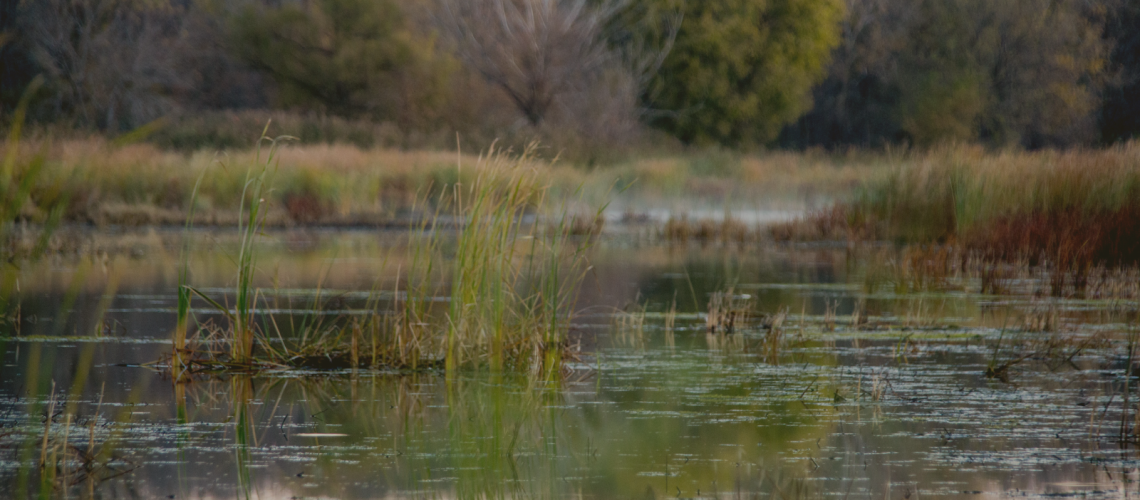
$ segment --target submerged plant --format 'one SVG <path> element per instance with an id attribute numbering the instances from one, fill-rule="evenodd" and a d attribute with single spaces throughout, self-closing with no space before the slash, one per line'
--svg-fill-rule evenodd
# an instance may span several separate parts
<path id="1" fill-rule="evenodd" d="M 716 292 L 711 295 L 708 305 L 708 313 L 706 317 L 706 327 L 709 333 L 733 333 L 740 323 L 741 327 L 749 318 L 752 302 L 751 296 L 746 294 L 735 294 L 733 287 L 724 291 Z"/>
<path id="2" fill-rule="evenodd" d="M 786 306 L 780 308 L 778 312 L 770 317 L 766 322 L 768 330 L 759 346 L 761 358 L 765 360 L 768 364 L 777 365 L 779 364 L 780 349 L 784 338 L 784 324 L 788 315 L 788 309 Z"/>
<path id="3" fill-rule="evenodd" d="M 29 399 L 26 414 L 16 419 L 7 419 L 0 427 L 0 459 L 10 467 L 15 466 L 14 488 L 6 492 L 13 498 L 67 498 L 73 494 L 81 498 L 95 498 L 96 488 L 105 481 L 131 473 L 137 466 L 114 451 L 123 428 L 117 419 L 103 416 L 102 395 L 91 413 L 80 412 L 77 401 L 58 391 L 53 380 L 49 393 Z M 12 417 L 6 414 L 0 417 Z"/>

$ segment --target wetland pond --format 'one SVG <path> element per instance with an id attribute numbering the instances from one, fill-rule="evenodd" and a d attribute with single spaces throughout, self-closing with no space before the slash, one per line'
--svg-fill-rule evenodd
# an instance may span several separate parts
<path id="1" fill-rule="evenodd" d="M 998 296 L 977 294 L 977 287 L 934 287 L 902 293 L 898 282 L 867 278 L 893 265 L 890 250 L 859 252 L 844 247 L 782 246 L 746 249 L 652 245 L 631 237 L 608 237 L 594 246 L 570 333 L 577 353 L 556 383 L 516 374 L 353 371 L 218 375 L 178 384 L 152 364 L 170 352 L 178 278 L 178 232 L 137 234 L 138 248 L 124 253 L 42 261 L 20 268 L 19 310 L 0 329 L 0 497 L 153 498 L 770 498 L 904 499 L 946 497 L 1122 497 L 1136 492 L 1140 461 L 1134 446 L 1119 444 L 1137 419 L 1129 352 L 1135 302 L 1040 298 L 1029 291 Z M 273 232 L 262 239 L 258 278 L 262 295 L 282 316 L 352 315 L 401 258 L 398 232 Z M 221 293 L 233 285 L 232 234 L 196 232 L 200 244 L 189 264 L 196 285 Z M 730 333 L 708 334 L 709 301 L 724 296 L 749 313 Z M 217 313 L 195 304 L 198 321 Z M 302 310 L 319 293 L 321 311 Z M 1012 283 L 1013 289 L 1032 290 L 1033 283 Z"/>

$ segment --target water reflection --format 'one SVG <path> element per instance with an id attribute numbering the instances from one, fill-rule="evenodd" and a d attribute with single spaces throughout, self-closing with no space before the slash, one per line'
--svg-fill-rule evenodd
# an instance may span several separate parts
<path id="1" fill-rule="evenodd" d="M 926 345 L 931 355 L 912 359 L 912 365 L 891 365 L 889 345 L 873 343 L 860 350 L 861 364 L 848 349 L 802 345 L 803 357 L 774 367 L 746 355 L 685 348 L 607 349 L 601 371 L 583 371 L 556 386 L 538 385 L 525 378 L 473 374 L 453 381 L 427 374 L 405 376 L 370 374 L 331 376 L 210 379 L 174 385 L 160 373 L 146 372 L 126 384 L 109 384 L 102 405 L 89 393 L 57 397 L 56 426 L 93 418 L 109 473 L 85 484 L 49 480 L 38 464 L 42 431 L 52 392 L 4 401 L 4 459 L 0 487 L 20 498 L 49 494 L 194 498 L 277 498 L 313 496 L 352 498 L 431 496 L 466 498 L 507 497 L 583 497 L 606 498 L 744 495 L 898 497 L 906 493 L 940 496 L 970 491 L 1002 492 L 1016 488 L 1041 493 L 1122 488 L 1136 458 L 1092 436 L 1096 425 L 1107 434 L 1120 414 L 1099 415 L 1109 395 L 1087 390 L 1097 385 L 1099 374 L 1023 374 L 1020 388 L 988 382 L 977 375 L 985 356 L 951 344 Z M 68 442 L 86 449 L 88 434 L 74 429 Z M 49 430 L 54 442 L 66 431 Z"/>
<path id="2" fill-rule="evenodd" d="M 721 249 L 600 247 L 574 330 L 582 338 L 583 357 L 557 385 L 520 377 L 475 372 L 449 381 L 430 372 L 400 375 L 367 371 L 170 380 L 168 374 L 145 366 L 166 352 L 173 316 L 175 268 L 163 252 L 98 261 L 57 262 L 24 271 L 21 329 L 0 334 L 0 497 L 147 498 L 664 498 L 668 497 L 897 498 L 1021 494 L 1111 496 L 1134 492 L 1140 463 L 1134 449 L 1116 444 L 1121 423 L 1131 418 L 1121 405 L 1125 365 L 1118 343 L 1090 345 L 1063 364 L 1031 359 L 1015 367 L 1010 384 L 983 376 L 992 359 L 1022 347 L 1002 332 L 1023 316 L 1033 297 L 1001 298 L 942 292 L 905 294 L 865 291 L 847 249 L 776 249 L 748 252 Z M 376 275 L 398 260 L 398 243 L 364 232 L 293 246 L 279 243 L 264 284 L 297 289 L 370 290 Z M 755 316 L 787 312 L 774 350 L 760 322 L 729 334 L 707 334 L 703 315 L 711 294 L 731 287 L 752 297 Z M 1076 337 L 1117 330 L 1121 317 L 1072 300 L 1055 304 L 1059 321 Z M 225 259 L 208 252 L 196 258 L 195 279 L 205 286 L 226 287 Z"/>

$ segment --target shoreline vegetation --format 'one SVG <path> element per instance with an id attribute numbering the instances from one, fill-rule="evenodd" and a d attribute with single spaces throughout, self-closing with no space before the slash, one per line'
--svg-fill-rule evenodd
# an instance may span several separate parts
<path id="1" fill-rule="evenodd" d="M 588 214 L 587 206 L 607 199 L 616 186 L 615 207 L 628 212 L 629 219 L 638 220 L 644 207 L 682 213 L 689 207 L 703 207 L 723 213 L 737 207 L 773 207 L 800 212 L 848 196 L 861 182 L 885 176 L 892 167 L 887 157 L 861 151 L 845 155 L 782 152 L 747 154 L 717 149 L 658 154 L 601 165 L 576 164 L 540 147 L 528 161 L 539 169 L 550 186 L 551 204 L 582 196 L 570 209 Z M 198 177 L 207 170 L 194 207 L 195 226 L 229 226 L 235 221 L 245 172 L 224 165 L 249 163 L 255 155 L 251 149 L 178 151 L 161 149 L 149 144 L 122 144 L 96 136 L 80 139 L 25 139 L 18 154 L 24 164 L 38 153 L 46 158 L 18 220 L 36 223 L 44 220 L 48 210 L 64 198 L 63 223 L 96 226 L 181 226 L 187 218 L 187 201 Z M 340 226 L 380 227 L 416 225 L 416 217 L 430 213 L 442 187 L 469 179 L 474 170 L 457 177 L 456 162 L 475 165 L 477 156 L 467 152 L 364 148 L 343 144 L 293 144 L 284 146 L 265 221 L 267 227 Z M 429 201 L 413 213 L 420 197 Z M 536 156 L 545 151 L 552 159 Z"/>
<path id="2" fill-rule="evenodd" d="M 776 235 L 819 237 L 855 241 L 888 241 L 907 249 L 906 264 L 930 283 L 940 282 L 947 276 L 963 273 L 979 280 L 982 293 L 1004 293 L 1017 278 L 1037 277 L 1048 286 L 1034 293 L 1056 296 L 1104 296 L 1135 299 L 1133 287 L 1127 282 L 1140 264 L 1140 147 L 1134 142 L 1104 149 L 983 154 L 978 150 L 952 150 L 936 159 L 893 171 L 881 182 L 867 184 L 848 201 L 772 229 Z"/>
<path id="3" fill-rule="evenodd" d="M 995 151 L 978 146 L 952 145 L 923 150 L 743 153 L 714 149 L 652 154 L 604 165 L 585 165 L 568 160 L 544 159 L 540 147 L 531 147 L 520 161 L 543 177 L 543 211 L 559 207 L 569 234 L 596 234 L 609 223 L 639 231 L 657 242 L 744 245 L 778 242 L 890 242 L 895 244 L 944 247 L 988 261 L 1043 266 L 1073 277 L 1069 286 L 1057 281 L 1053 294 L 1081 285 L 1096 268 L 1130 268 L 1140 263 L 1140 142 L 1133 141 L 1102 149 Z M 49 252 L 69 253 L 96 246 L 67 239 L 68 229 L 83 228 L 129 230 L 136 227 L 231 227 L 239 215 L 246 172 L 232 165 L 250 164 L 256 155 L 254 149 L 174 151 L 143 143 L 125 144 L 97 137 L 50 141 L 43 138 L 16 140 L 3 148 L 15 179 L 30 173 L 20 206 L 11 210 L 6 252 L 19 256 L 42 246 Z M 259 222 L 264 228 L 462 228 L 462 218 L 455 217 L 448 186 L 467 185 L 480 176 L 480 156 L 454 151 L 409 151 L 338 144 L 288 144 L 280 146 L 274 180 Z M 53 240 L 44 243 L 35 227 L 64 224 Z M 762 210 L 775 210 L 783 219 L 755 220 L 747 215 Z M 593 209 L 607 202 L 610 206 L 604 214 Z M 202 181 L 189 203 L 197 179 Z"/>
<path id="4" fill-rule="evenodd" d="M 750 154 L 713 149 L 643 154 L 636 158 L 594 165 L 541 157 L 541 147 L 528 148 L 527 165 L 539 171 L 548 187 L 547 206 L 565 205 L 582 233 L 599 230 L 602 222 L 592 220 L 590 207 L 611 201 L 608 220 L 653 227 L 662 240 L 743 243 L 762 241 L 878 240 L 905 243 L 956 243 L 1012 254 L 1036 239 L 1046 222 L 1062 223 L 1073 238 L 1088 239 L 1123 230 L 1140 197 L 1140 142 L 1133 141 L 1102 149 L 994 151 L 978 146 L 953 145 L 923 150 L 768 152 Z M 61 224 L 99 228 L 181 227 L 193 210 L 192 224 L 197 227 L 229 227 L 238 216 L 245 171 L 228 165 L 250 164 L 256 153 L 251 149 L 173 151 L 146 144 L 124 144 L 94 136 L 81 139 L 26 139 L 2 148 L 15 178 L 31 171 L 22 205 L 7 217 L 20 226 L 44 224 L 56 216 Z M 448 216 L 445 187 L 472 181 L 478 168 L 460 171 L 455 164 L 477 165 L 479 157 L 467 152 L 364 148 L 343 144 L 288 144 L 281 147 L 273 188 L 267 194 L 264 227 L 410 228 L 432 218 L 432 224 L 456 225 Z M 746 211 L 782 210 L 785 221 L 750 220 Z M 1077 227 L 1112 217 L 1120 218 L 1094 233 L 1081 233 Z M 199 176 L 202 180 L 191 208 L 189 198 Z M 1102 261 L 1120 261 L 1125 256 L 1102 254 Z M 1015 243 L 995 233 L 1017 232 Z"/>

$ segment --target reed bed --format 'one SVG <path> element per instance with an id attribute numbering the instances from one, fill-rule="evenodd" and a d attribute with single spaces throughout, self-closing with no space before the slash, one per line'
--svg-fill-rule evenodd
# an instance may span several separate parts
<path id="1" fill-rule="evenodd" d="M 923 280 L 943 281 L 943 273 L 952 267 L 982 281 L 983 292 L 1000 292 L 1003 277 L 1015 272 L 1038 274 L 1049 283 L 1051 295 L 1085 294 L 1091 284 L 1119 270 L 1140 266 L 1140 143 L 1133 142 L 1102 150 L 1085 150 L 991 153 L 979 148 L 951 147 L 916 156 L 904 155 L 885 179 L 864 185 L 850 201 L 772 230 L 777 239 L 789 240 L 822 238 L 854 241 L 887 240 L 924 247 L 921 258 L 899 265 L 913 274 L 907 280 L 924 289 Z"/>
<path id="2" fill-rule="evenodd" d="M 432 218 L 422 218 L 409 237 L 411 261 L 397 269 L 393 291 L 374 291 L 366 306 L 366 314 L 328 318 L 319 293 L 309 308 L 312 314 L 299 322 L 258 312 L 268 301 L 252 284 L 257 265 L 253 242 L 267 222 L 266 200 L 280 161 L 280 140 L 267 140 L 267 151 L 246 177 L 239 231 L 243 235 L 236 260 L 238 269 L 235 289 L 225 297 L 215 297 L 194 288 L 183 270 L 172 367 L 178 377 L 204 370 L 249 371 L 283 368 L 365 368 L 411 370 L 442 368 L 449 373 L 472 368 L 524 371 L 547 378 L 558 376 L 569 347 L 566 335 L 578 288 L 588 265 L 586 254 L 594 239 L 574 235 L 576 222 L 566 203 L 556 212 L 544 211 L 549 186 L 530 149 L 519 154 L 493 150 L 466 165 L 462 160 L 455 166 L 457 182 L 439 189 Z M 207 303 L 223 315 L 225 323 L 202 323 L 187 336 L 191 300 Z"/>
<path id="3" fill-rule="evenodd" d="M 1041 214 L 1078 216 L 1087 221 L 1102 218 L 1106 215 L 1130 210 L 1140 195 L 1140 143 L 1129 143 L 1102 150 L 1085 150 L 988 153 L 980 149 L 961 147 L 940 150 L 925 157 L 905 162 L 882 182 L 867 185 L 851 204 L 851 217 L 863 217 L 877 224 L 888 238 L 920 242 L 968 238 L 979 232 L 985 232 L 997 221 L 1036 216 Z"/>

